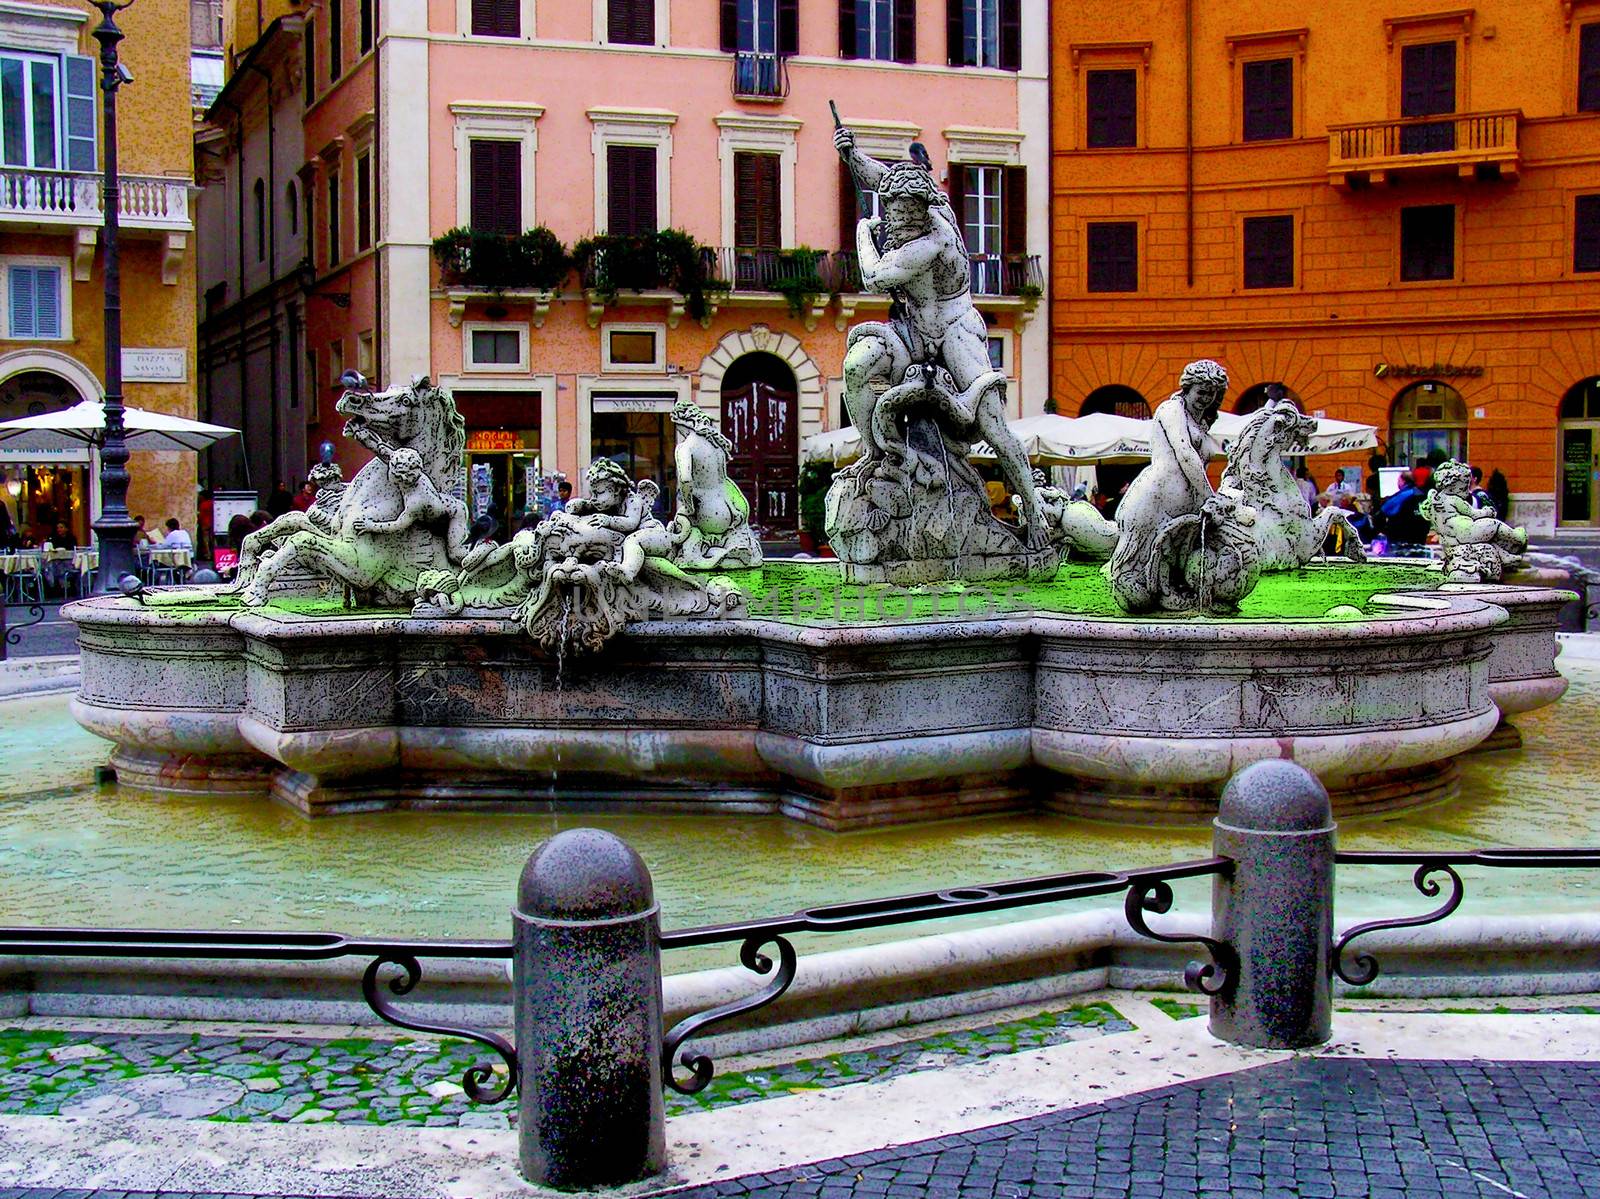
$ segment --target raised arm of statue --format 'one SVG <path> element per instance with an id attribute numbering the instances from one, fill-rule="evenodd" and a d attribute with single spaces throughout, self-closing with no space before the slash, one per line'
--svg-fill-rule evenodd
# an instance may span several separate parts
<path id="1" fill-rule="evenodd" d="M 854 134 L 847 128 L 841 127 L 836 130 L 834 139 L 836 148 L 842 160 L 846 165 L 858 189 L 875 191 L 887 170 L 883 164 L 864 154 L 856 148 Z"/>

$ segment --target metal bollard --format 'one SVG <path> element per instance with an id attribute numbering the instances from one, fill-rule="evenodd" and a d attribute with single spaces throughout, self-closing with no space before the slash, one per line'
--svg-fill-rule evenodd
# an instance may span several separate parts
<path id="1" fill-rule="evenodd" d="M 664 1169 L 666 1158 L 661 1066 L 662 1006 L 658 911 L 648 869 L 636 853 L 621 839 L 600 830 L 578 829 L 560 833 L 534 851 L 521 876 L 514 918 L 514 1016 L 519 1069 L 518 1128 L 520 1171 L 532 1183 L 566 1189 L 583 1189 L 631 1182 Z"/>
<path id="2" fill-rule="evenodd" d="M 1213 936 L 1234 947 L 1240 964 L 1233 986 L 1210 1001 L 1210 1033 L 1224 1041 L 1260 1048 L 1298 1048 L 1324 1043 L 1331 1035 L 1331 960 L 1335 831 L 1329 796 L 1317 777 L 1291 761 L 1271 760 L 1253 764 L 1234 775 L 1224 790 L 1214 825 L 1214 853 L 1234 860 L 1232 877 L 1217 876 L 1213 890 Z"/>

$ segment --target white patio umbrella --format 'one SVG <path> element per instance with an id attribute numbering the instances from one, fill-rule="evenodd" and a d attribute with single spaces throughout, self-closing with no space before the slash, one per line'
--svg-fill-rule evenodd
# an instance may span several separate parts
<path id="1" fill-rule="evenodd" d="M 1318 417 L 1316 430 L 1309 438 L 1304 452 L 1309 455 L 1342 453 L 1377 447 L 1377 430 L 1375 426 L 1323 417 Z M 1222 443 L 1225 450 L 1231 448 L 1234 441 L 1255 414 L 1221 413 L 1212 427 L 1212 436 Z"/>
<path id="2" fill-rule="evenodd" d="M 854 425 L 807 436 L 800 442 L 802 464 L 827 463 L 836 466 L 846 465 L 860 456 L 861 438 Z"/>
<path id="3" fill-rule="evenodd" d="M 74 449 L 86 444 L 99 449 L 103 444 L 105 419 L 103 406 L 100 401 L 86 400 L 66 409 L 0 422 L 0 445 L 7 449 L 43 453 Z M 125 440 L 131 450 L 198 451 L 240 431 L 232 428 L 132 407 L 124 407 Z"/>
<path id="4" fill-rule="evenodd" d="M 1071 465 L 1105 462 L 1135 462 L 1149 458 L 1149 422 L 1108 413 L 1096 413 L 1074 418 L 1055 414 L 1043 414 L 1007 422 L 1008 426 L 1018 439 L 1031 461 L 1040 466 Z M 970 456 L 979 459 L 994 459 L 994 453 L 985 442 L 974 446 Z"/>

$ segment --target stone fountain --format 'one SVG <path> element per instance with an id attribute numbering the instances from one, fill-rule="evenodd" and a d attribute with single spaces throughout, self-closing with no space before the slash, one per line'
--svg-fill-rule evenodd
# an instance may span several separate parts
<path id="1" fill-rule="evenodd" d="M 1204 472 L 1227 373 L 1214 361 L 1191 363 L 1156 416 L 1152 463 L 1129 491 L 1114 528 L 1036 479 L 1005 421 L 1005 379 L 988 368 L 982 319 L 972 307 L 959 222 L 924 166 L 874 163 L 841 130 L 838 147 L 859 184 L 878 190 L 884 218 L 858 228 L 864 282 L 892 296 L 889 319 L 853 328 L 844 365 L 846 398 L 867 452 L 831 486 L 826 521 L 841 563 L 787 564 L 815 593 L 873 601 L 877 617 L 776 612 L 744 499 L 726 475 L 728 446 L 706 413 L 677 411 L 678 516 L 668 525 L 652 516 L 658 485 L 596 460 L 579 501 L 505 543 L 468 546 L 459 486 L 464 427 L 449 394 L 423 380 L 379 392 L 357 378 L 339 403 L 350 435 L 374 455 L 356 476 L 250 538 L 234 584 L 80 601 L 65 610 L 78 625 L 83 667 L 75 718 L 116 745 L 111 761 L 123 785 L 169 791 L 260 793 L 307 815 L 396 807 L 560 805 L 772 812 L 839 829 L 1030 807 L 1140 822 L 1207 819 L 1223 781 L 1251 760 L 1289 758 L 1317 771 L 1344 812 L 1404 806 L 1451 795 L 1454 757 L 1489 739 L 1505 715 L 1557 700 L 1566 683 L 1554 669 L 1556 614 L 1568 593 L 1491 583 L 1520 538 L 1444 486 L 1431 511 L 1447 552 L 1437 583 L 1384 592 L 1380 566 L 1361 606 L 1333 603 L 1298 619 L 1246 609 L 1263 577 L 1286 571 L 1314 595 L 1331 568 L 1313 564 L 1328 527 L 1291 502 L 1279 460 L 1307 431 L 1292 406 L 1270 405 L 1239 440 L 1217 490 Z M 996 517 L 966 451 L 980 438 L 991 445 L 1020 515 L 1016 524 Z M 1109 607 L 1062 605 L 1057 575 L 1109 589 Z M 955 607 L 932 618 L 885 615 L 891 600 L 932 596 Z"/>

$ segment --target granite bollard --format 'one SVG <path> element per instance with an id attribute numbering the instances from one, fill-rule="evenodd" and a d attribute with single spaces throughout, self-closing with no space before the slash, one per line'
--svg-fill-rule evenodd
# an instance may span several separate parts
<path id="1" fill-rule="evenodd" d="M 1210 1032 L 1221 1040 L 1252 1047 L 1286 1049 L 1322 1044 L 1331 1036 L 1331 959 L 1335 829 L 1328 792 L 1313 774 L 1289 760 L 1266 760 L 1241 769 L 1226 785 L 1214 823 L 1214 853 L 1235 862 L 1231 876 L 1217 876 L 1213 889 L 1213 935 L 1236 949 L 1239 973 L 1230 987 L 1210 1001 Z"/>
<path id="2" fill-rule="evenodd" d="M 601 830 L 577 829 L 559 833 L 534 851 L 521 876 L 514 919 L 514 1014 L 519 1070 L 519 1156 L 522 1175 L 531 1182 L 566 1190 L 628 1183 L 662 1170 L 666 1157 L 661 1068 L 662 1008 L 658 910 L 648 869 L 627 843 Z"/>

